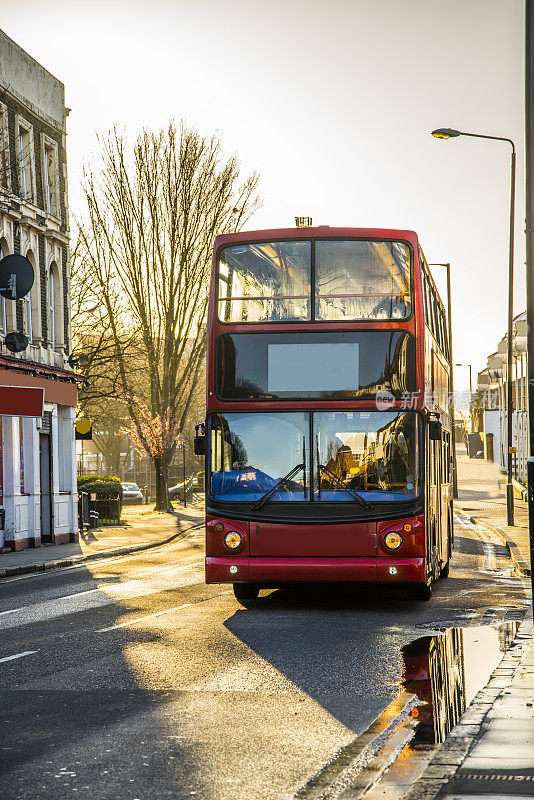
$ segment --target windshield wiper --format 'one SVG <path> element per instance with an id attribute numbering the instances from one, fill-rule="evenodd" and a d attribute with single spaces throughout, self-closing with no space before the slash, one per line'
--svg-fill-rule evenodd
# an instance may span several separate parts
<path id="1" fill-rule="evenodd" d="M 300 471 L 305 468 L 305 464 L 302 463 L 297 465 L 293 468 L 275 484 L 272 488 L 262 495 L 256 504 L 251 508 L 254 511 L 261 509 L 276 492 L 285 482 L 289 480 Z"/>
<path id="2" fill-rule="evenodd" d="M 330 471 L 328 468 L 317 462 L 317 466 L 320 474 L 324 473 L 333 479 L 362 506 L 365 510 L 373 510 L 374 506 L 354 491 L 345 485 L 342 479 L 338 476 Z"/>

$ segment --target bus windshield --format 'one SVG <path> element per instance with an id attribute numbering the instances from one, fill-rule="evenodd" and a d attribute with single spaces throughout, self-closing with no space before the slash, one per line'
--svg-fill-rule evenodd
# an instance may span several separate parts
<path id="1" fill-rule="evenodd" d="M 411 315 L 411 291 L 410 284 L 411 252 L 407 243 L 392 241 L 353 240 L 333 240 L 309 241 L 293 240 L 228 246 L 221 251 L 218 263 L 218 314 L 221 321 L 229 323 L 291 321 L 323 321 L 405 319 Z"/>
<path id="2" fill-rule="evenodd" d="M 418 493 L 419 429 L 418 416 L 415 412 L 380 411 L 328 411 L 324 412 L 248 412 L 214 413 L 210 418 L 210 493 L 215 500 L 252 502 L 259 500 L 299 464 L 303 467 L 272 494 L 270 501 L 355 502 L 354 492 L 370 503 L 377 501 L 403 501 L 415 498 Z"/>

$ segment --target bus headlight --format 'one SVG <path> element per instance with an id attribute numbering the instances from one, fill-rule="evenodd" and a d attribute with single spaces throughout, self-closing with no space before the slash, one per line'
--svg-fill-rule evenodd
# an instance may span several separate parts
<path id="1" fill-rule="evenodd" d="M 225 535 L 224 540 L 225 546 L 229 549 L 234 550 L 240 547 L 242 542 L 242 538 L 241 534 L 235 531 L 230 531 Z"/>
<path id="2" fill-rule="evenodd" d="M 402 536 L 397 532 L 388 532 L 384 538 L 384 543 L 387 548 L 391 550 L 396 550 L 402 545 L 403 541 Z"/>

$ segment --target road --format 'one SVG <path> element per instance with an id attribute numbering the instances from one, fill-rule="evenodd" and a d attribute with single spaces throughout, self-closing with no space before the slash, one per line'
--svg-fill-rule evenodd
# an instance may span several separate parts
<path id="1" fill-rule="evenodd" d="M 521 580 L 514 576 L 504 548 L 465 520 L 457 522 L 455 549 L 450 578 L 438 584 L 430 603 L 409 602 L 399 593 L 348 587 L 316 587 L 290 591 L 264 592 L 255 608 L 239 608 L 229 587 L 203 585 L 202 540 L 199 530 L 161 549 L 49 573 L 0 581 L 0 675 L 1 679 L 0 796 L 5 800 L 81 798 L 95 800 L 159 800 L 197 797 L 206 800 L 274 800 L 290 798 L 372 722 L 397 697 L 402 671 L 401 646 L 441 627 L 478 625 L 522 618 L 527 603 Z"/>

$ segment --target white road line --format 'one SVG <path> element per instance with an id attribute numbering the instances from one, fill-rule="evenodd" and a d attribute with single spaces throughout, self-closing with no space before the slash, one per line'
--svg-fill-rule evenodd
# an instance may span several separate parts
<path id="1" fill-rule="evenodd" d="M 39 652 L 39 650 L 35 650 L 37 651 L 27 651 L 3 658 L 0 659 L 0 663 L 4 663 L 7 662 L 27 656 Z"/>
<path id="2" fill-rule="evenodd" d="M 99 629 L 94 632 L 98 633 L 107 632 L 132 625 L 151 619 L 191 606 L 193 603 L 187 603 L 179 606 L 171 608 L 152 614 L 123 623 L 108 627 L 103 629 Z"/>
<path id="3" fill-rule="evenodd" d="M 105 566 L 119 562 L 127 561 L 152 555 L 160 555 L 172 550 L 182 549 L 186 549 L 191 546 L 189 541 L 181 539 L 175 544 L 171 544 L 154 547 L 154 549 L 140 551 L 130 555 L 105 558 L 101 561 L 98 559 L 88 562 L 82 562 L 65 567 L 62 567 L 52 572 L 62 572 L 83 569 L 89 570 L 90 567 Z M 18 581 L 41 578 L 52 573 L 45 570 L 33 573 L 25 574 L 9 578 L 4 578 L 0 580 L 1 585 L 7 584 Z M 182 532 L 185 534 L 201 526 L 205 523 L 200 523 Z"/>
<path id="4" fill-rule="evenodd" d="M 0 616 L 8 614 L 17 612 L 23 610 L 23 608 L 21 607 L 19 608 L 18 608 L 7 610 L 0 612 Z"/>
<path id="5" fill-rule="evenodd" d="M 203 582 L 204 578 L 197 566 L 203 562 L 198 562 L 176 575 L 164 575 L 161 570 L 153 569 L 151 575 L 142 580 L 132 579 L 116 584 L 101 584 L 95 588 L 22 607 L 18 612 L 0 616 L 0 630 L 47 621 L 69 615 L 123 602 L 138 597 L 143 597 L 177 589 Z"/>

